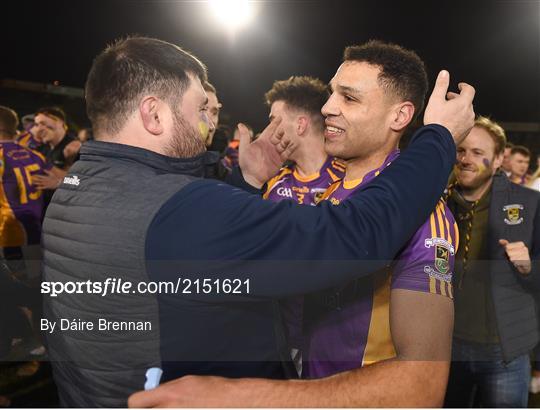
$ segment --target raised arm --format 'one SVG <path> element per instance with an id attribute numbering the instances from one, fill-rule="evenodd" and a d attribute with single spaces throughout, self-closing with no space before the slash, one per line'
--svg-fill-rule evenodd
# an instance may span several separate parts
<path id="1" fill-rule="evenodd" d="M 325 288 L 369 273 L 387 264 L 421 224 L 425 221 L 441 195 L 455 160 L 455 142 L 447 128 L 433 123 L 418 131 L 407 151 L 389 166 L 376 180 L 354 194 L 339 207 L 324 202 L 317 207 L 304 207 L 285 201 L 276 204 L 262 201 L 259 197 L 214 181 L 198 181 L 190 184 L 171 198 L 154 220 L 147 236 L 147 260 L 193 261 L 181 272 L 211 279 L 234 278 L 251 280 L 250 292 L 252 296 L 278 297 L 309 292 Z M 438 122 L 449 127 L 458 141 L 469 130 L 473 122 L 472 99 L 475 91 L 469 86 L 461 85 L 462 93 L 445 99 L 449 76 L 441 75 L 438 80 L 426 112 L 426 122 Z M 170 280 L 175 273 L 149 267 L 150 276 L 157 280 Z"/>

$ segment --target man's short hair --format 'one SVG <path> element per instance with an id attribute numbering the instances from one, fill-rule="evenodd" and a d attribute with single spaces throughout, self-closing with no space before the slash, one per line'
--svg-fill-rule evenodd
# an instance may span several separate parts
<path id="1" fill-rule="evenodd" d="M 425 65 L 418 55 L 412 50 L 408 50 L 398 45 L 377 40 L 371 40 L 361 45 L 355 45 L 347 47 L 344 52 L 343 62 L 364 62 L 376 66 L 380 68 L 380 72 L 378 77 L 379 83 L 386 91 L 393 93 L 404 101 L 411 101 L 415 108 L 415 114 L 413 120 L 421 113 L 423 109 L 428 88 L 428 80 Z"/>
<path id="2" fill-rule="evenodd" d="M 526 157 L 530 157 L 531 155 L 530 151 L 527 147 L 520 145 L 515 145 L 512 149 L 511 151 L 511 155 L 517 154 L 517 153 L 522 155 Z"/>
<path id="3" fill-rule="evenodd" d="M 130 37 L 125 39 L 121 39 L 110 45 L 96 57 L 90 70 L 85 87 L 85 93 L 88 117 L 91 121 L 96 132 L 105 132 L 114 134 L 120 131 L 129 117 L 137 108 L 140 97 L 147 93 L 152 93 L 163 99 L 172 105 L 178 103 L 190 84 L 189 74 L 199 78 L 203 83 L 207 79 L 205 66 L 196 57 L 175 45 L 161 40 L 143 37 Z"/>
<path id="4" fill-rule="evenodd" d="M 52 117 L 65 123 L 66 123 L 66 115 L 64 111 L 59 107 L 42 107 L 36 111 L 35 115 L 42 114 L 47 116 Z"/>
<path id="5" fill-rule="evenodd" d="M 8 107 L 4 106 L 0 106 L 0 134 L 10 137 L 14 137 L 17 133 L 17 128 L 19 124 L 18 114 L 12 109 Z"/>
<path id="6" fill-rule="evenodd" d="M 510 148 L 510 149 L 514 147 L 514 144 L 508 141 L 507 140 L 505 147 L 505 149 Z"/>
<path id="7" fill-rule="evenodd" d="M 503 128 L 499 124 L 487 117 L 482 116 L 478 116 L 475 121 L 475 126 L 483 129 L 488 132 L 495 144 L 495 155 L 499 155 L 504 153 L 505 148 L 508 148 L 508 145 L 505 132 Z M 514 145 L 510 144 L 512 147 Z"/>
<path id="8" fill-rule="evenodd" d="M 211 92 L 217 95 L 217 93 L 216 89 L 210 82 L 206 81 L 202 82 L 203 88 L 206 92 Z"/>
<path id="9" fill-rule="evenodd" d="M 290 108 L 304 111 L 316 118 L 320 126 L 322 126 L 324 119 L 320 110 L 329 98 L 328 87 L 319 79 L 308 76 L 292 76 L 285 80 L 275 81 L 271 89 L 265 94 L 265 103 L 270 106 L 277 101 L 282 101 Z"/>

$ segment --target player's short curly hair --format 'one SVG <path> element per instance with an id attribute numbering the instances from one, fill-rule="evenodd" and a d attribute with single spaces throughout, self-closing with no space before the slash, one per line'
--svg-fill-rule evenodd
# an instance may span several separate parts
<path id="1" fill-rule="evenodd" d="M 371 40 L 361 45 L 355 45 L 347 47 L 344 52 L 343 62 L 363 62 L 379 67 L 381 71 L 378 78 L 380 84 L 387 92 L 391 92 L 404 101 L 409 101 L 415 106 L 415 118 L 421 113 L 424 107 L 425 100 L 428 87 L 428 81 L 425 64 L 415 52 L 404 48 L 398 45 L 377 40 Z"/>

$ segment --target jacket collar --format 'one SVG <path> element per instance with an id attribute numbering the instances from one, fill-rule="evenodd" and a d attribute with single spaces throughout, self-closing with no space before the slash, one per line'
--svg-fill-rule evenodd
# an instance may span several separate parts
<path id="1" fill-rule="evenodd" d="M 219 154 L 215 152 L 205 152 L 197 156 L 190 158 L 174 158 L 166 156 L 144 149 L 128 145 L 101 141 L 89 141 L 82 145 L 80 153 L 82 159 L 88 159 L 97 160 L 95 158 L 119 160 L 125 162 L 132 162 L 136 164 L 152 168 L 163 173 L 180 174 L 202 177 L 204 173 L 205 166 L 217 163 L 219 159 Z"/>
<path id="2" fill-rule="evenodd" d="M 499 170 L 495 174 L 493 178 L 492 191 L 497 192 L 505 191 L 508 189 L 511 182 L 504 172 L 503 172 Z"/>

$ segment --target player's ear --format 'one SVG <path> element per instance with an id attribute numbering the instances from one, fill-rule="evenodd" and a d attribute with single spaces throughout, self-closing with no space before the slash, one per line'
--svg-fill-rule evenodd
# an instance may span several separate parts
<path id="1" fill-rule="evenodd" d="M 302 135 L 307 131 L 309 123 L 309 119 L 305 116 L 299 116 L 298 118 L 297 116 L 296 127 L 296 131 L 297 135 L 301 136 Z"/>
<path id="2" fill-rule="evenodd" d="M 139 114 L 144 127 L 148 132 L 154 135 L 159 135 L 163 133 L 165 129 L 164 124 L 165 107 L 166 105 L 159 99 L 153 96 L 146 96 L 141 101 L 139 105 Z"/>
<path id="3" fill-rule="evenodd" d="M 403 131 L 411 122 L 414 116 L 415 110 L 414 106 L 411 102 L 407 101 L 399 104 L 395 106 L 393 121 L 391 123 L 391 129 L 396 132 Z"/>

